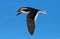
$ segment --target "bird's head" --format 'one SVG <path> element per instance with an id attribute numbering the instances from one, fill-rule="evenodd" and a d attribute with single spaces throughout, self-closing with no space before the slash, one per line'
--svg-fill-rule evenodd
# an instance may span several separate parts
<path id="1" fill-rule="evenodd" d="M 17 15 L 24 13 L 29 13 L 30 10 L 28 8 L 22 7 L 24 8 L 20 8 L 18 11 L 18 14 Z"/>

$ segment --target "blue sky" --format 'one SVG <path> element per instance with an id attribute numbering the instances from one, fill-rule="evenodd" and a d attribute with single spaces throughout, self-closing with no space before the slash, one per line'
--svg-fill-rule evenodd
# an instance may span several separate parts
<path id="1" fill-rule="evenodd" d="M 60 39 L 60 0 L 0 0 L 0 39 Z M 33 36 L 30 35 L 27 29 L 26 20 L 26 15 L 28 14 L 22 14 L 18 16 L 16 16 L 17 12 L 17 10 L 21 7 L 25 7 L 23 6 L 27 7 L 25 6 L 30 7 L 32 7 L 43 10 L 43 9 L 47 11 L 47 15 L 39 14 L 38 18 L 37 18 L 35 31 Z"/>

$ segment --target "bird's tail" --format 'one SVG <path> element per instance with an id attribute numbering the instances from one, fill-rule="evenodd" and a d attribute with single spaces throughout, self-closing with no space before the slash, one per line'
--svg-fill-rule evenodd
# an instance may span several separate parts
<path id="1" fill-rule="evenodd" d="M 40 10 L 39 13 L 42 14 L 47 14 L 45 10 Z"/>

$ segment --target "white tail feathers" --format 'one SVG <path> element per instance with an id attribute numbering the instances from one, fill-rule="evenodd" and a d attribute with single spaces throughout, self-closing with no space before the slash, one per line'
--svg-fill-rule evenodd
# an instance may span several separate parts
<path id="1" fill-rule="evenodd" d="M 37 13 L 43 14 L 47 14 L 45 10 L 41 10 Z"/>

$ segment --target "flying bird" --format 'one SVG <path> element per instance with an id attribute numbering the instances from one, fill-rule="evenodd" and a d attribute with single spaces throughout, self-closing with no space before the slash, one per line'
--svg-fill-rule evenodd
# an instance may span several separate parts
<path id="1" fill-rule="evenodd" d="M 34 8 L 28 7 L 22 7 L 18 9 L 18 14 L 17 15 L 24 13 L 27 13 L 26 19 L 27 25 L 28 30 L 31 35 L 35 34 L 34 33 L 35 25 L 36 25 L 36 21 L 38 14 L 46 14 L 46 11 L 44 10 L 39 10 Z"/>

